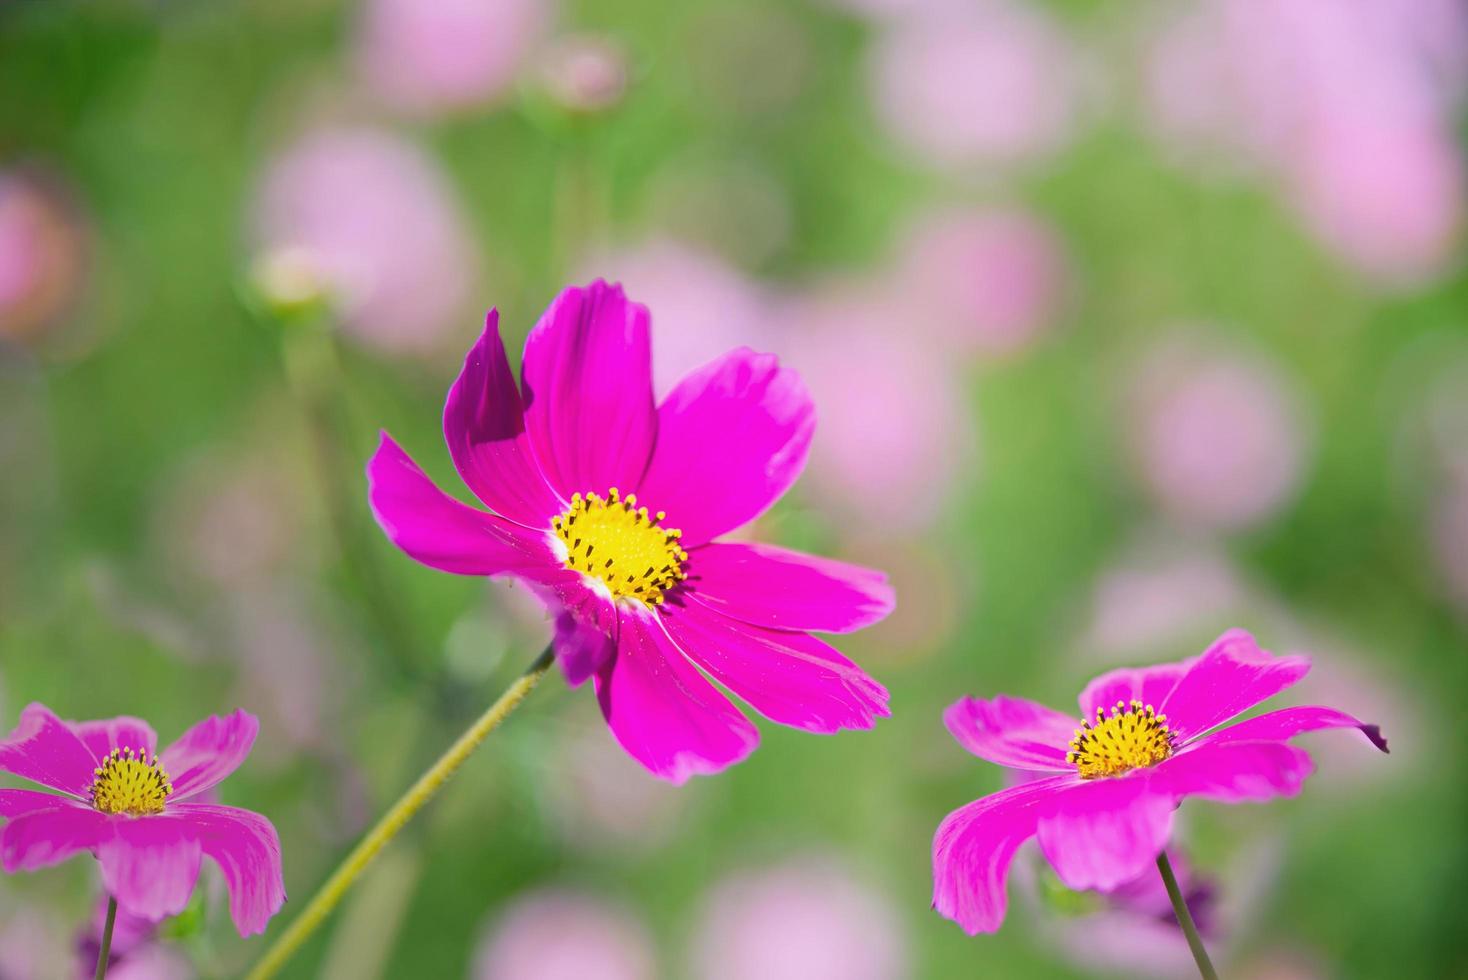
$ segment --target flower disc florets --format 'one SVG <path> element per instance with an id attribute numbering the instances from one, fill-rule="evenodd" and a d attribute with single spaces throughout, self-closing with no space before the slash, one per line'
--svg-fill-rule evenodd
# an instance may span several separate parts
<path id="1" fill-rule="evenodd" d="M 1076 731 L 1066 758 L 1084 779 L 1118 775 L 1134 769 L 1155 765 L 1172 755 L 1174 738 L 1166 723 L 1166 715 L 1157 715 L 1152 705 L 1145 705 L 1138 699 L 1129 704 L 1119 701 L 1112 707 L 1109 717 L 1104 708 L 1097 707 L 1095 722 L 1085 721 Z"/>
<path id="2" fill-rule="evenodd" d="M 136 816 L 160 813 L 173 789 L 171 782 L 156 755 L 150 763 L 147 757 L 147 749 L 113 748 L 94 771 L 95 778 L 90 791 L 93 806 L 101 812 L 112 814 L 123 813 Z"/>
<path id="3" fill-rule="evenodd" d="M 638 507 L 635 493 L 620 498 L 618 488 L 612 487 L 605 498 L 596 493 L 574 494 L 569 509 L 551 521 L 555 533 L 566 549 L 565 566 L 603 583 L 614 598 L 637 599 L 650 606 L 662 603 L 667 590 L 686 579 L 684 565 L 689 555 L 678 543 L 682 531 L 659 526 L 666 515 L 660 511 L 650 515 L 646 507 Z"/>

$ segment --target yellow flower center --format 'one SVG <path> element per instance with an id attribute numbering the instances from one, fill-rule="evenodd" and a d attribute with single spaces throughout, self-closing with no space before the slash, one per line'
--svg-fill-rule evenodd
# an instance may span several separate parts
<path id="1" fill-rule="evenodd" d="M 1095 722 L 1083 721 L 1071 742 L 1067 761 L 1076 766 L 1082 779 L 1118 775 L 1137 768 L 1155 765 L 1172 755 L 1174 736 L 1165 723 L 1167 716 L 1155 714 L 1153 706 L 1134 700 L 1128 705 L 1118 700 L 1108 716 L 1104 708 L 1097 707 Z"/>
<path id="2" fill-rule="evenodd" d="M 136 816 L 162 812 L 167 798 L 174 790 L 156 755 L 149 763 L 146 749 L 140 750 L 114 748 L 94 772 L 95 777 L 90 793 L 94 807 L 101 812 L 112 814 L 124 813 Z"/>
<path id="3" fill-rule="evenodd" d="M 603 583 L 614 598 L 637 599 L 650 606 L 662 603 L 665 592 L 686 578 L 684 566 L 689 554 L 677 544 L 682 531 L 660 527 L 664 511 L 650 515 L 646 507 L 637 507 L 635 493 L 622 498 L 614 486 L 604 498 L 597 493 L 575 494 L 567 511 L 552 520 L 553 530 L 565 548 L 564 566 Z"/>

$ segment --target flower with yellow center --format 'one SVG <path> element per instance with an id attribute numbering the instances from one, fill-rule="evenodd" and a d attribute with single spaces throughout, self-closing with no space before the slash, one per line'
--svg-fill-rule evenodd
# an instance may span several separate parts
<path id="1" fill-rule="evenodd" d="M 687 578 L 684 567 L 689 555 L 678 543 L 682 531 L 660 527 L 665 512 L 650 514 L 646 507 L 638 507 L 635 493 L 622 498 L 613 486 L 605 498 L 596 493 L 574 494 L 569 509 L 551 521 L 555 534 L 565 549 L 564 566 L 602 583 L 615 599 L 636 599 L 651 607 L 662 603 L 666 592 Z"/>
<path id="2" fill-rule="evenodd" d="M 1139 700 L 1133 700 L 1129 705 L 1119 700 L 1112 708 L 1109 717 L 1103 707 L 1097 707 L 1095 722 L 1083 721 L 1069 745 L 1067 761 L 1075 766 L 1083 779 L 1120 775 L 1131 770 L 1154 765 L 1168 758 L 1173 752 L 1173 736 L 1166 723 L 1166 716 L 1157 714 L 1152 705 L 1145 705 Z"/>
<path id="3" fill-rule="evenodd" d="M 94 771 L 95 779 L 89 792 L 93 806 L 102 813 L 140 816 L 160 813 L 173 790 L 170 779 L 157 756 L 149 762 L 146 749 L 137 750 L 113 748 Z"/>

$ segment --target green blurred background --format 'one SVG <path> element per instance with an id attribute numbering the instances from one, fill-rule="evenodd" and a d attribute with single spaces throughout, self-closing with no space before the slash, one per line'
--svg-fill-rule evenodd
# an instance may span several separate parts
<path id="1" fill-rule="evenodd" d="M 817 738 L 763 724 L 761 749 L 728 773 L 668 789 L 619 756 L 589 695 L 553 677 L 476 757 L 288 971 L 295 977 L 534 977 L 512 936 L 591 953 L 580 977 L 884 977 L 1176 975 L 1178 943 L 1166 934 L 1116 957 L 1096 898 L 1066 896 L 1022 853 L 1003 931 L 972 939 L 930 910 L 930 835 L 946 812 L 1002 785 L 1003 773 L 962 753 L 941 728 L 941 709 L 962 694 L 1012 693 L 1063 707 L 1104 668 L 1191 655 L 1230 624 L 1317 659 L 1306 695 L 1384 724 L 1394 754 L 1382 758 L 1343 736 L 1312 738 L 1321 769 L 1300 798 L 1256 808 L 1185 804 L 1181 845 L 1222 896 L 1216 958 L 1227 976 L 1468 976 L 1463 919 L 1468 596 L 1468 286 L 1458 249 L 1466 35 L 1462 8 L 1433 0 L 1130 3 L 915 0 L 540 3 L 8 1 L 0 20 L 0 725 L 36 699 L 68 718 L 144 715 L 167 741 L 202 716 L 242 706 L 263 717 L 255 754 L 223 788 L 225 801 L 265 812 L 281 831 L 292 916 L 368 822 L 539 649 L 548 627 L 521 590 L 419 568 L 386 543 L 367 515 L 361 468 L 381 427 L 458 493 L 438 428 L 443 395 L 487 308 L 497 306 L 512 350 L 562 284 L 605 273 L 652 307 L 660 382 L 737 342 L 777 351 L 809 374 L 823 416 L 810 473 L 754 534 L 887 568 L 898 586 L 899 613 L 840 645 L 892 690 L 893 717 L 872 732 Z M 95 898 L 94 868 L 80 862 L 0 882 L 0 977 L 76 976 L 70 947 Z M 236 976 L 266 945 L 234 936 L 216 886 L 164 932 L 167 957 L 185 975 Z"/>

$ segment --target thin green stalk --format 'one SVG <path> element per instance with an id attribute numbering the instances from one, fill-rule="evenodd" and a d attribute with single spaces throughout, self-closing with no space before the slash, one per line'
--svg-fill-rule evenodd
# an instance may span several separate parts
<path id="1" fill-rule="evenodd" d="M 301 914 L 277 940 L 247 976 L 247 980 L 267 980 L 275 975 L 319 927 L 377 855 L 462 765 L 491 732 L 525 699 L 553 664 L 553 649 L 548 645 L 531 665 L 505 691 L 414 784 L 392 807 L 353 850 L 311 900 Z"/>
<path id="2" fill-rule="evenodd" d="M 117 911 L 117 900 L 113 897 L 109 896 L 105 922 L 100 945 L 94 980 L 104 980 L 110 959 L 110 952 Z"/>
<path id="3" fill-rule="evenodd" d="M 1182 894 L 1165 850 L 1157 857 L 1157 863 L 1179 924 L 1182 929 L 1203 980 L 1218 980 L 1218 976 L 1209 958 L 1187 904 Z"/>

